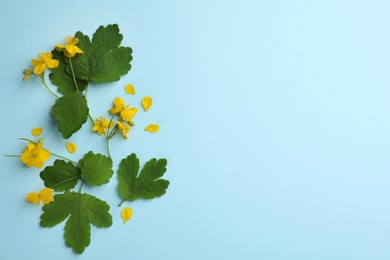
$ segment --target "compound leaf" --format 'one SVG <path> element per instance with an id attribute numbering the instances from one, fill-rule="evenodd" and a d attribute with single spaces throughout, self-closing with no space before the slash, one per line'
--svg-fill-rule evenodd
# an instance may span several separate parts
<path id="1" fill-rule="evenodd" d="M 166 171 L 167 159 L 152 159 L 145 164 L 140 174 L 138 174 L 139 168 L 139 160 L 134 153 L 121 161 L 118 171 L 118 190 L 120 195 L 123 200 L 133 201 L 137 199 L 150 199 L 164 195 L 169 185 L 169 180 L 160 179 Z"/>
<path id="2" fill-rule="evenodd" d="M 98 227 L 110 227 L 112 224 L 112 217 L 109 212 L 109 205 L 105 202 L 91 195 L 72 192 L 67 191 L 63 194 L 58 194 L 54 196 L 54 201 L 44 206 L 40 224 L 43 227 L 52 227 L 67 219 L 65 226 L 65 235 L 64 235 L 66 243 L 69 247 L 72 247 L 75 252 L 81 254 L 90 243 L 91 224 L 92 224 Z"/>

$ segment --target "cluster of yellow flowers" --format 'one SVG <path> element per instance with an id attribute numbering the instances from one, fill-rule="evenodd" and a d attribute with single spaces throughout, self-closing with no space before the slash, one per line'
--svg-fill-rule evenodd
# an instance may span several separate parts
<path id="1" fill-rule="evenodd" d="M 59 66 L 59 61 L 53 58 L 53 54 L 49 52 L 50 53 L 40 53 L 37 59 L 32 59 L 31 62 L 34 68 L 33 70 L 25 69 L 23 72 L 25 76 L 23 78 L 24 81 L 29 79 L 32 74 L 38 75 L 42 75 L 47 68 L 55 68 Z M 65 46 L 58 44 L 54 45 L 57 51 L 63 52 L 66 57 L 74 57 L 78 53 L 83 53 L 83 51 L 75 45 L 80 41 L 76 38 L 71 36 L 65 38 L 66 45 Z"/>

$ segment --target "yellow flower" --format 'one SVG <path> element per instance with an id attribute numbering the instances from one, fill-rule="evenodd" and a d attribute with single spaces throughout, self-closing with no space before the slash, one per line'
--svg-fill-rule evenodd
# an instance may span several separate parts
<path id="1" fill-rule="evenodd" d="M 73 57 L 78 53 L 83 53 L 83 51 L 78 47 L 75 45 L 80 41 L 75 37 L 69 36 L 67 37 L 66 37 L 64 41 L 68 44 L 64 46 L 59 44 L 56 44 L 55 46 L 57 51 L 64 52 L 64 55 L 67 57 Z"/>
<path id="2" fill-rule="evenodd" d="M 73 143 L 68 142 L 64 145 L 66 145 L 66 148 L 68 152 L 72 154 L 76 152 L 77 150 L 77 145 Z"/>
<path id="3" fill-rule="evenodd" d="M 126 105 L 124 101 L 124 100 L 119 97 L 118 97 L 113 100 L 114 108 L 110 109 L 109 111 L 112 115 L 113 114 L 119 113 L 121 118 L 126 121 L 130 121 L 138 111 L 138 109 L 136 108 L 131 108 L 130 105 Z"/>
<path id="4" fill-rule="evenodd" d="M 151 124 L 149 125 L 143 130 L 154 133 L 158 132 L 160 127 L 159 126 L 158 124 Z"/>
<path id="5" fill-rule="evenodd" d="M 43 128 L 33 128 L 31 132 L 31 134 L 35 137 L 40 136 L 43 130 Z"/>
<path id="6" fill-rule="evenodd" d="M 34 192 L 30 193 L 29 192 L 26 196 L 26 201 L 30 203 L 35 203 L 37 205 L 41 204 L 40 203 L 40 197 L 38 193 Z"/>
<path id="7" fill-rule="evenodd" d="M 125 92 L 128 94 L 134 95 L 135 93 L 135 89 L 133 85 L 131 84 L 127 84 L 125 88 Z"/>
<path id="8" fill-rule="evenodd" d="M 34 203 L 37 205 L 39 205 L 41 201 L 45 204 L 47 204 L 53 201 L 54 201 L 53 194 L 53 190 L 50 188 L 43 188 L 39 193 L 35 192 L 29 193 L 26 195 L 26 201 L 30 203 Z"/>
<path id="9" fill-rule="evenodd" d="M 49 52 L 50 53 L 40 53 L 39 56 L 39 60 L 33 59 L 32 58 L 31 62 L 34 67 L 34 74 L 42 74 L 46 69 L 47 68 L 54 68 L 58 67 L 60 61 L 53 59 L 52 60 L 53 54 Z"/>
<path id="10" fill-rule="evenodd" d="M 39 194 L 40 198 L 44 204 L 47 204 L 53 201 L 54 201 L 53 196 L 53 190 L 50 188 L 45 188 L 43 189 L 39 192 Z"/>
<path id="11" fill-rule="evenodd" d="M 132 209 L 127 207 L 123 209 L 121 213 L 122 217 L 122 218 L 125 224 L 132 216 Z"/>
<path id="12" fill-rule="evenodd" d="M 117 123 L 118 127 L 121 131 L 122 132 L 122 136 L 126 139 L 128 138 L 127 133 L 130 132 L 130 125 L 125 122 L 123 123 L 119 121 Z"/>
<path id="13" fill-rule="evenodd" d="M 106 118 L 102 116 L 95 120 L 94 121 L 94 125 L 92 129 L 93 131 L 98 132 L 99 135 L 106 133 L 108 128 L 112 128 L 114 126 L 114 122 L 111 121 L 106 119 Z"/>
<path id="14" fill-rule="evenodd" d="M 33 166 L 37 168 L 41 168 L 44 164 L 50 157 L 50 153 L 42 147 L 42 143 L 36 143 L 30 142 L 24 150 L 20 158 L 21 160 L 26 166 L 31 167 Z"/>

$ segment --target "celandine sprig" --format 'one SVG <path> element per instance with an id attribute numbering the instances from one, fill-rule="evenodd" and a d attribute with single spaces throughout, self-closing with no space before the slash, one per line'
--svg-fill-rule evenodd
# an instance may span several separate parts
<path id="1" fill-rule="evenodd" d="M 89 108 L 87 95 L 89 90 L 99 85 L 119 81 L 121 77 L 127 74 L 131 69 L 132 49 L 121 45 L 123 37 L 117 24 L 99 27 L 91 38 L 81 32 L 76 32 L 74 36 L 65 37 L 65 45 L 55 44 L 50 52 L 41 52 L 36 59 L 31 60 L 32 67 L 23 70 L 23 82 L 34 76 L 54 98 L 51 114 L 57 123 L 58 130 L 64 139 L 68 139 L 78 132 L 88 120 L 91 125 L 90 130 L 105 138 L 107 155 L 89 151 L 75 160 L 53 152 L 44 145 L 44 139 L 31 140 L 41 135 L 43 128 L 37 126 L 31 130 L 32 139 L 18 138 L 28 143 L 20 155 L 6 155 L 18 158 L 26 167 L 43 168 L 39 175 L 45 187 L 38 192 L 28 192 L 25 201 L 38 205 L 43 204 L 40 225 L 44 227 L 53 227 L 66 220 L 64 235 L 66 245 L 73 248 L 76 253 L 81 254 L 90 243 L 91 237 L 91 225 L 101 228 L 108 228 L 114 223 L 107 202 L 89 194 L 81 192 L 85 184 L 92 187 L 107 184 L 113 175 L 113 163 L 108 142 L 117 135 L 124 139 L 128 139 L 132 128 L 135 127 L 134 119 L 140 109 L 130 105 L 120 96 L 113 100 L 113 107 L 109 108 L 106 116 L 93 117 Z M 139 199 L 151 199 L 164 195 L 169 185 L 169 181 L 162 178 L 166 171 L 167 160 L 154 158 L 148 161 L 141 167 L 138 157 L 133 153 L 121 160 L 117 172 L 119 201 L 119 205 Z M 134 215 L 130 207 L 124 207 L 120 213 L 125 224 Z M 152 107 L 152 98 L 146 95 L 140 103 L 145 113 Z M 68 152 L 76 155 L 77 145 L 72 142 L 66 142 L 65 147 Z M 150 124 L 143 129 L 155 134 L 161 127 L 157 124 Z M 135 95 L 136 91 L 132 84 L 126 84 L 125 93 Z"/>

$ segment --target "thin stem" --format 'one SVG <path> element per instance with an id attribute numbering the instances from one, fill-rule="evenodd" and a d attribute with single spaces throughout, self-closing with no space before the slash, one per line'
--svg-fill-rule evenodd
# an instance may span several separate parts
<path id="1" fill-rule="evenodd" d="M 36 144 L 38 143 L 36 142 L 26 138 L 18 138 L 18 140 L 21 140 L 26 141 Z"/>
<path id="2" fill-rule="evenodd" d="M 79 189 L 79 193 L 81 193 L 81 190 L 84 184 L 84 181 L 82 181 Z"/>
<path id="3" fill-rule="evenodd" d="M 75 86 L 76 90 L 79 91 L 76 80 L 74 71 L 71 59 L 72 58 L 68 57 L 71 70 L 73 78 L 73 79 Z"/>
<path id="4" fill-rule="evenodd" d="M 91 115 L 88 113 L 88 117 L 90 120 L 92 124 L 93 125 L 94 125 L 94 121 Z"/>
<path id="5" fill-rule="evenodd" d="M 109 158 L 111 158 L 111 156 L 109 146 L 109 138 L 106 137 L 106 147 Z"/>
<path id="6" fill-rule="evenodd" d="M 124 199 L 118 204 L 119 208 L 123 203 L 124 201 L 125 203 L 126 199 Z"/>
<path id="7" fill-rule="evenodd" d="M 6 157 L 20 157 L 20 155 L 3 155 Z"/>
<path id="8" fill-rule="evenodd" d="M 44 80 L 41 79 L 38 75 L 34 74 L 34 75 L 43 85 L 51 94 L 57 98 L 59 98 L 61 97 L 57 95 L 51 90 L 50 89 L 47 85 Z"/>
<path id="9" fill-rule="evenodd" d="M 67 161 L 71 162 L 76 165 L 78 165 L 78 163 L 70 159 L 56 154 L 49 151 L 48 151 L 50 154 L 56 157 L 67 160 Z"/>

